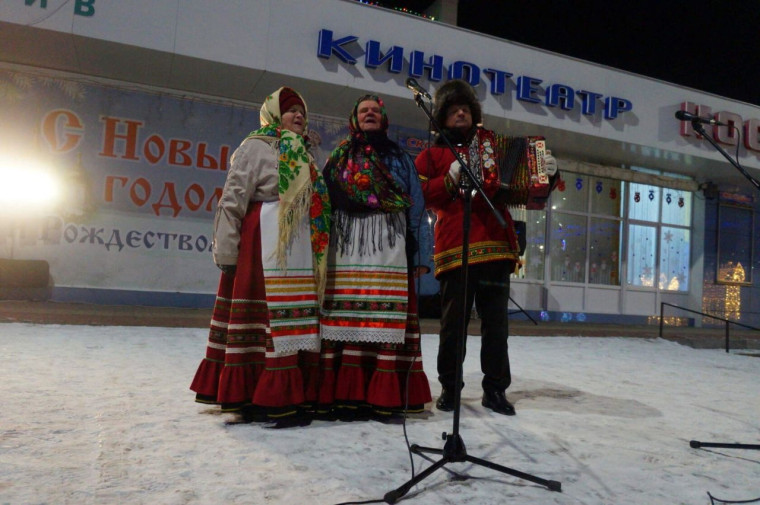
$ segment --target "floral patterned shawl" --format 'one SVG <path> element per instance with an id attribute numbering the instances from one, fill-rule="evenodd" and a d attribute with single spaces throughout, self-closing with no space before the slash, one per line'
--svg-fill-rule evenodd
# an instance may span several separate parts
<path id="1" fill-rule="evenodd" d="M 305 215 L 310 216 L 311 240 L 315 278 L 320 299 L 323 295 L 326 278 L 326 255 L 329 239 L 331 207 L 324 179 L 307 150 L 309 141 L 304 137 L 281 127 L 281 113 L 279 105 L 279 95 L 286 88 L 281 88 L 266 98 L 260 112 L 261 128 L 250 133 L 248 138 L 255 138 L 268 142 L 275 142 L 279 140 L 279 182 L 278 187 L 280 203 L 278 221 L 279 236 L 275 254 L 280 268 L 286 268 L 287 249 L 299 224 Z M 301 98 L 305 108 L 305 101 Z"/>
<path id="2" fill-rule="evenodd" d="M 343 210 L 370 212 L 395 213 L 411 206 L 411 200 L 394 179 L 389 169 L 382 160 L 373 144 L 377 139 L 369 136 L 358 127 L 358 108 L 361 101 L 374 100 L 381 106 L 382 122 L 381 133 L 373 135 L 386 143 L 391 143 L 387 137 L 388 121 L 383 101 L 378 96 L 366 95 L 359 98 L 353 107 L 349 120 L 349 135 L 332 152 L 325 166 L 324 174 L 331 195 L 336 194 L 339 202 L 346 202 L 348 208 Z"/>

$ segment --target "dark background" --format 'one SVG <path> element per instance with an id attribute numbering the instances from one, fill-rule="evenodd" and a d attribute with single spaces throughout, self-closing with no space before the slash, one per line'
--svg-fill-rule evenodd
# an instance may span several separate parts
<path id="1" fill-rule="evenodd" d="M 597 0 L 459 0 L 458 25 L 464 28 L 573 57 L 753 104 L 760 105 L 760 3 L 756 0 L 698 0 L 690 2 L 679 0 L 641 1 Z M 404 7 L 423 14 L 434 2 L 426 0 L 392 1 L 375 2 L 388 8 Z"/>

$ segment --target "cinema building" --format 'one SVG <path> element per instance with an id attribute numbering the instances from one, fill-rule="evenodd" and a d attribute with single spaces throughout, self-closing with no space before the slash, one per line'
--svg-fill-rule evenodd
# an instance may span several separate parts
<path id="1" fill-rule="evenodd" d="M 524 268 L 513 278 L 511 296 L 517 306 L 548 321 L 647 322 L 659 315 L 662 302 L 760 327 L 760 286 L 755 218 L 760 191 L 750 180 L 760 178 L 760 107 L 461 29 L 446 22 L 348 0 L 149 1 L 37 0 L 5 3 L 0 18 L 0 178 L 29 175 L 33 195 L 0 206 L 0 296 L 115 304 L 211 307 L 219 275 L 210 255 L 212 218 L 230 156 L 243 137 L 258 127 L 258 108 L 265 96 L 284 84 L 301 91 L 308 102 L 311 129 L 322 138 L 317 154 L 321 161 L 346 132 L 348 114 L 357 97 L 369 91 L 386 98 L 392 137 L 415 156 L 430 140 L 428 120 L 405 84 L 410 76 L 431 93 L 447 79 L 462 78 L 473 84 L 483 105 L 485 126 L 502 133 L 543 136 L 559 163 L 563 179 L 545 209 L 528 211 Z M 716 120 L 699 135 L 692 122 L 675 119 L 677 110 Z M 57 197 L 39 199 L 46 176 L 58 181 Z M 420 285 L 422 296 L 436 296 L 437 282 L 429 274 Z M 698 316 L 681 313 L 690 325 L 712 324 Z M 735 167 L 715 145 L 739 163 Z"/>

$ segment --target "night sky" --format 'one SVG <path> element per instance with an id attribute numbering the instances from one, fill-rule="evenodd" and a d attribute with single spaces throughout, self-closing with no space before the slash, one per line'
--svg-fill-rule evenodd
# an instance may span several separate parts
<path id="1" fill-rule="evenodd" d="M 600 64 L 735 99 L 760 106 L 760 3 L 755 0 L 696 0 L 690 2 L 679 0 L 642 1 L 594 0 L 459 0 L 458 23 L 461 27 Z M 405 6 L 422 13 L 433 2 L 425 0 L 385 2 Z"/>

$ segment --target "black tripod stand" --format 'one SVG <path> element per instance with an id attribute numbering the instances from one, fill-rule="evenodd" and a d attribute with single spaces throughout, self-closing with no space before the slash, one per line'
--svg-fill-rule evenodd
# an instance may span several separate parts
<path id="1" fill-rule="evenodd" d="M 398 488 L 385 494 L 384 501 L 391 504 L 395 503 L 415 485 L 446 464 L 454 462 L 469 462 L 542 485 L 553 491 L 561 492 L 561 482 L 548 480 L 468 455 L 459 431 L 461 388 L 463 373 L 462 367 L 463 363 L 465 339 L 467 332 L 466 318 L 463 318 L 460 339 L 457 346 L 456 367 L 456 386 L 454 390 L 453 433 L 442 435 L 446 442 L 442 449 L 423 447 L 413 443 L 410 450 L 416 454 L 429 453 L 442 455 L 440 459 L 416 476 Z M 460 178 L 460 186 L 464 201 L 462 260 L 461 270 L 463 286 L 467 286 L 471 200 L 474 193 L 479 192 L 496 216 L 503 228 L 507 224 L 488 198 L 467 164 L 461 158 L 446 136 L 441 133 L 441 137 L 456 157 L 462 167 L 462 174 Z M 436 130 L 440 132 L 431 113 L 425 106 L 420 92 L 415 91 L 417 104 L 426 114 Z M 467 293 L 465 292 L 463 297 L 466 314 Z"/>
<path id="2" fill-rule="evenodd" d="M 692 126 L 694 130 L 711 143 L 713 147 L 717 150 L 738 170 L 753 184 L 756 189 L 760 190 L 760 182 L 755 179 L 735 160 L 718 144 L 715 141 L 711 136 L 707 134 L 702 124 L 702 118 L 696 117 L 692 121 Z M 708 447 L 717 448 L 750 449 L 760 450 L 760 444 L 717 443 L 711 442 L 702 442 L 691 439 L 689 447 L 696 448 Z M 676 117 L 682 119 L 677 112 Z"/>
<path id="3" fill-rule="evenodd" d="M 525 315 L 534 325 L 538 325 L 537 321 L 532 317 L 531 317 L 529 313 L 524 310 L 514 299 L 510 296 L 509 299 L 512 303 L 518 307 L 518 310 L 509 312 L 510 315 L 518 313 L 521 313 Z"/>

